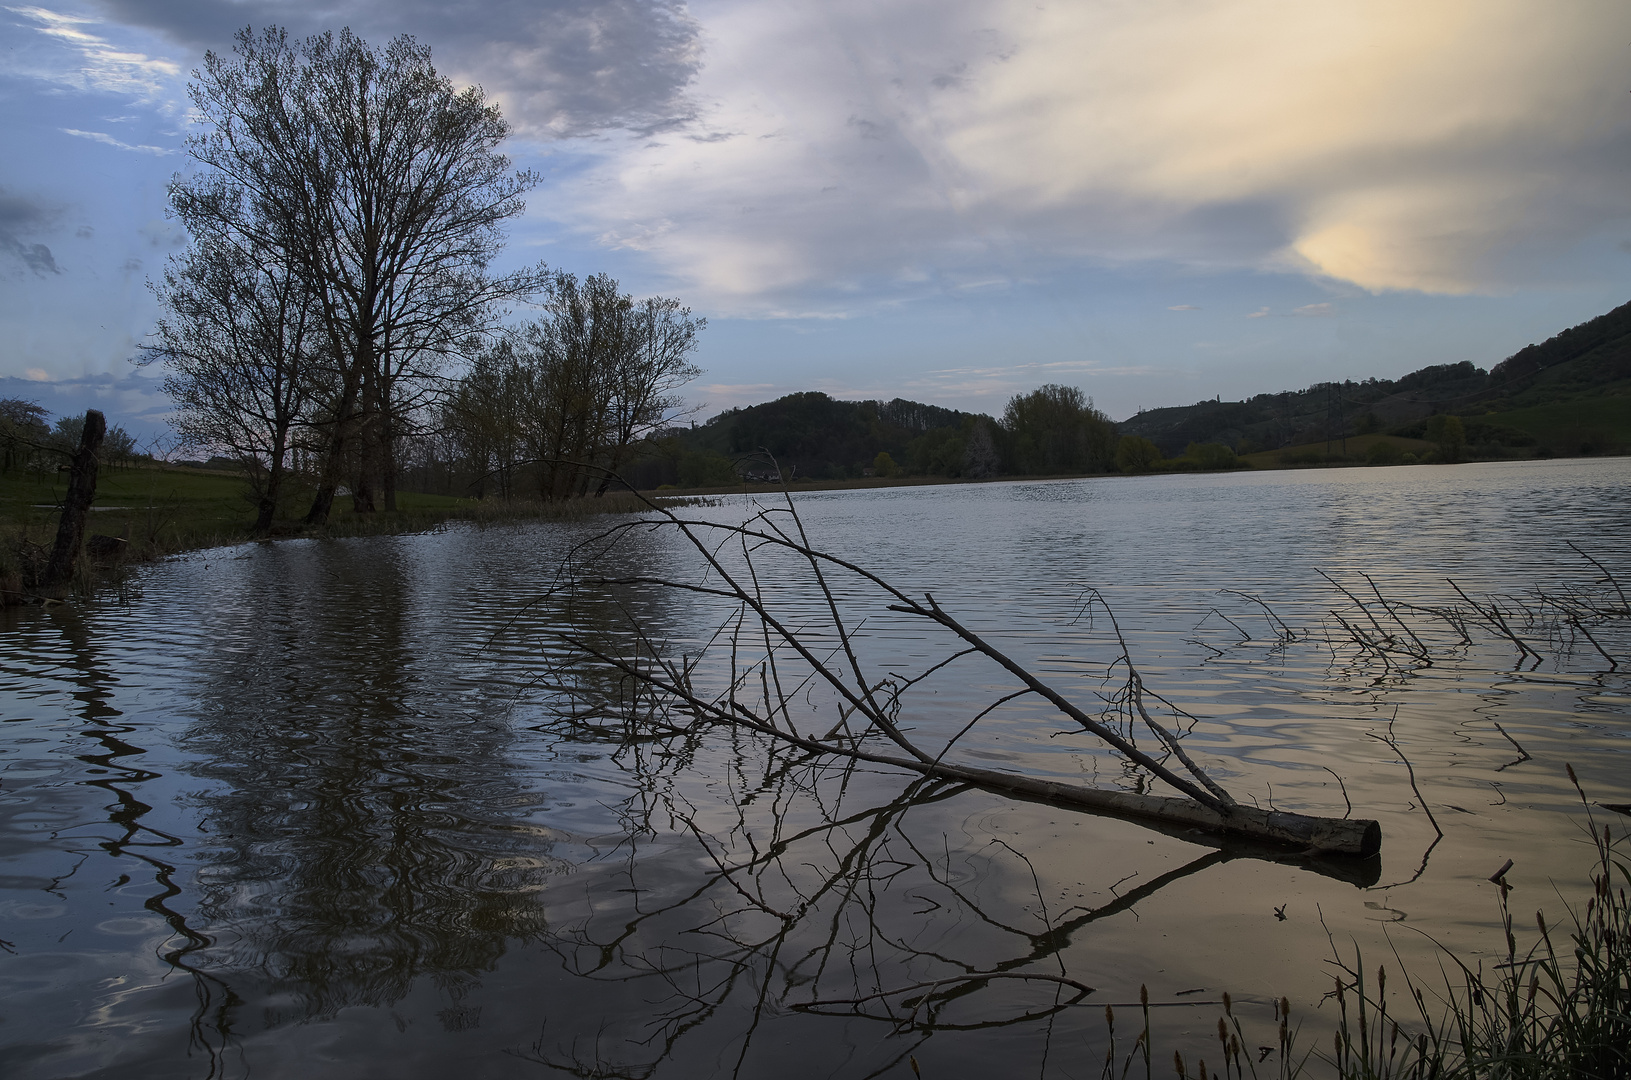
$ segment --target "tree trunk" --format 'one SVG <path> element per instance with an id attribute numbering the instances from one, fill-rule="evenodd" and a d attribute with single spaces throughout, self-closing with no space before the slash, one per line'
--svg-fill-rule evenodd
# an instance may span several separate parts
<path id="1" fill-rule="evenodd" d="M 105 416 L 98 410 L 87 410 L 80 446 L 72 460 L 69 483 L 54 549 L 49 561 L 42 587 L 52 589 L 65 585 L 70 581 L 82 548 L 87 514 L 96 490 L 99 452 L 106 432 Z"/>
<path id="2" fill-rule="evenodd" d="M 382 415 L 382 439 L 380 459 L 381 469 L 381 482 L 384 510 L 394 513 L 397 509 L 397 462 L 394 427 L 388 404 Z"/>

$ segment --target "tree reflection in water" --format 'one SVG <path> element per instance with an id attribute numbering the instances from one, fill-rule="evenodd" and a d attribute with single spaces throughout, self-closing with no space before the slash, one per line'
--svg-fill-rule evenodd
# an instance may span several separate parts
<path id="1" fill-rule="evenodd" d="M 450 681 L 436 645 L 440 624 L 423 618 L 409 587 L 410 567 L 371 548 L 336 543 L 316 558 L 263 553 L 248 570 L 269 580 L 246 582 L 246 594 L 280 598 L 275 610 L 265 610 L 247 646 L 213 652 L 201 673 L 200 716 L 185 735 L 185 747 L 201 760 L 193 774 L 217 783 L 196 798 L 211 845 L 200 856 L 198 912 L 222 933 L 210 957 L 219 970 L 249 970 L 272 1002 L 267 1023 L 332 1015 L 346 1006 L 385 1006 L 405 996 L 419 978 L 430 978 L 443 996 L 442 1025 L 454 1031 L 480 1022 L 466 995 L 514 941 L 536 940 L 547 932 L 537 893 L 564 866 L 551 854 L 551 833 L 528 823 L 536 797 L 509 761 L 510 732 L 501 705 L 472 685 Z"/>
<path id="2" fill-rule="evenodd" d="M 1132 909 L 1169 885 L 1241 856 L 1289 862 L 1360 885 L 1374 883 L 1378 860 L 1312 860 L 1187 833 L 1185 839 L 1213 849 L 1096 907 L 1049 902 L 1060 874 L 1036 868 L 1023 840 L 960 844 L 945 833 L 947 804 L 973 790 L 964 785 L 818 762 L 746 739 L 734 747 L 711 800 L 675 781 L 706 751 L 690 740 L 629 742 L 622 751 L 638 792 L 623 804 L 627 836 L 619 872 L 597 877 L 572 914 L 558 902 L 549 944 L 567 971 L 602 988 L 584 988 L 584 996 L 645 1003 L 641 1011 L 606 1012 L 598 1029 L 545 1023 L 533 1044 L 515 1054 L 578 1076 L 623 1077 L 702 1073 L 755 1076 L 774 1066 L 793 1075 L 840 1043 L 851 1046 L 841 1074 L 877 1076 L 901 1065 L 932 1037 L 992 1028 L 1011 1028 L 1045 1059 L 1055 1034 L 1102 1022 L 1102 1012 L 1071 1008 L 1091 1001 L 1093 973 L 1078 970 L 1094 923 Z M 1094 852 L 1066 871 L 1070 877 L 1099 870 L 1115 895 L 1113 859 L 1093 868 Z M 672 852 L 675 835 L 687 837 L 685 858 Z M 809 1025 L 839 1025 L 826 1041 Z M 800 1059 L 796 1066 L 784 1060 L 790 1038 Z"/>

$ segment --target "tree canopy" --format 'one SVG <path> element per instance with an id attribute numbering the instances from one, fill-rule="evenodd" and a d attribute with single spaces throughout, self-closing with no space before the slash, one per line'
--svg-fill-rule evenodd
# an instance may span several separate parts
<path id="1" fill-rule="evenodd" d="M 210 384 L 211 373 L 189 364 L 204 357 L 179 348 L 181 334 L 199 324 L 193 300 L 253 308 L 281 281 L 298 281 L 322 344 L 301 361 L 307 382 L 302 425 L 318 464 L 319 483 L 307 521 L 325 521 L 341 479 L 349 479 L 360 511 L 393 506 L 396 444 L 411 427 L 416 408 L 428 402 L 442 361 L 495 329 L 505 301 L 534 293 L 545 283 L 542 267 L 495 276 L 489 266 L 503 245 L 502 223 L 524 210 L 522 195 L 538 181 L 497 150 L 510 128 L 477 86 L 459 90 L 433 67 L 429 50 L 405 35 L 376 50 L 348 30 L 292 41 L 283 28 L 239 32 L 231 57 L 209 52 L 189 91 L 204 131 L 187 143 L 200 171 L 177 175 L 170 187 L 170 205 L 194 238 L 193 247 L 177 259 L 159 292 L 174 321 L 148 358 L 170 361 L 181 408 L 201 437 L 220 429 L 208 417 L 245 388 Z M 270 367 L 290 357 L 269 345 L 287 326 L 259 341 L 251 385 L 264 389 Z M 275 433 L 235 448 L 270 469 Z M 206 320 L 223 334 L 246 315 L 217 311 Z M 204 283 L 221 280 L 247 258 L 247 278 L 211 291 Z"/>

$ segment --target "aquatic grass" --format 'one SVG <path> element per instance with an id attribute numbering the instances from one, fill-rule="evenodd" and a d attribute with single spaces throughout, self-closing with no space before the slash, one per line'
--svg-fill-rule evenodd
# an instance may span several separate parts
<path id="1" fill-rule="evenodd" d="M 1295 1059 L 1295 1029 L 1288 1024 L 1289 1001 L 1275 1003 L 1280 1037 L 1271 1072 L 1260 1072 L 1226 994 L 1218 1029 L 1220 1070 L 1208 1071 L 1203 1060 L 1191 1074 L 1180 1052 L 1173 1057 L 1178 1077 L 1279 1079 L 1326 1075 L 1350 1080 L 1623 1080 L 1631 1075 L 1631 862 L 1624 854 L 1625 834 L 1616 838 L 1608 824 L 1598 828 L 1586 806 L 1596 859 L 1590 875 L 1592 890 L 1583 908 L 1566 907 L 1571 928 L 1562 949 L 1543 911 L 1537 913 L 1527 947 L 1521 950 L 1503 869 L 1491 879 L 1500 887 L 1499 912 L 1506 945 L 1505 959 L 1491 968 L 1463 961 L 1445 948 L 1444 992 L 1432 993 L 1405 972 L 1405 1016 L 1392 1012 L 1386 966 L 1379 966 L 1371 980 L 1357 951 L 1351 965 L 1337 956 L 1338 977 L 1326 1000 L 1335 1002 L 1337 1016 L 1329 1047 Z M 1105 1080 L 1124 1080 L 1132 1064 L 1131 1056 L 1118 1076 L 1106 1061 Z"/>

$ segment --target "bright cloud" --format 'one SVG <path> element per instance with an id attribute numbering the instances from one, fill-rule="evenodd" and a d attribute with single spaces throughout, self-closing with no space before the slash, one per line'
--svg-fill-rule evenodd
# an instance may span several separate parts
<path id="1" fill-rule="evenodd" d="M 159 156 L 164 156 L 176 153 L 176 150 L 147 145 L 134 145 L 121 141 L 106 133 L 87 131 L 69 128 L 61 128 L 62 132 L 69 135 L 90 140 L 122 150 Z"/>
<path id="2" fill-rule="evenodd" d="M 138 102 L 173 106 L 177 83 L 184 70 L 176 62 L 112 44 L 102 31 L 93 33 L 90 28 L 103 26 L 100 19 L 33 6 L 5 8 L 31 22 L 38 33 L 62 47 L 71 59 L 66 65 L 45 57 L 23 67 L 27 73 L 79 89 L 120 94 Z"/>
<path id="3" fill-rule="evenodd" d="M 687 287 L 740 314 L 780 315 L 795 305 L 857 310 L 882 299 L 1019 282 L 1063 260 L 1169 260 L 1201 267 L 1294 270 L 1375 291 L 1478 292 L 1524 284 L 1537 251 L 1560 251 L 1631 209 L 1631 111 L 1624 108 L 1624 42 L 1631 39 L 1631 7 L 1603 0 L 1560 6 L 1529 0 L 1376 0 L 1372 3 L 1193 0 L 1045 5 L 1010 0 L 772 5 L 721 0 L 691 8 L 703 28 L 703 68 L 689 92 L 697 119 L 665 133 L 621 139 L 594 149 L 600 165 L 566 186 L 573 227 L 649 254 Z"/>

